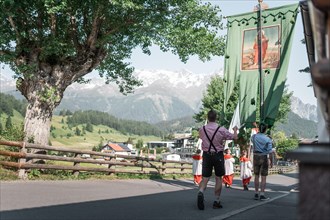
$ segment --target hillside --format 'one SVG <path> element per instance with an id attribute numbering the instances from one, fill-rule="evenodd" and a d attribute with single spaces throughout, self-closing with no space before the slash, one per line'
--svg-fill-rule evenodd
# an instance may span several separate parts
<path id="1" fill-rule="evenodd" d="M 160 140 L 161 135 L 150 135 L 150 130 L 158 134 L 162 133 L 165 135 L 177 132 L 186 132 L 191 128 L 201 127 L 201 124 L 196 124 L 192 112 L 187 116 L 170 120 L 164 120 L 152 125 L 146 122 L 119 119 L 104 112 L 100 112 L 94 111 L 97 116 L 105 116 L 101 119 L 94 118 L 90 123 L 94 123 L 92 132 L 87 132 L 82 136 L 75 135 L 79 129 L 81 132 L 86 126 L 87 121 L 82 121 L 78 123 L 67 124 L 67 116 L 60 116 L 54 115 L 53 118 L 52 131 L 50 141 L 55 145 L 79 146 L 81 148 L 90 148 L 97 145 L 104 140 L 121 141 L 119 142 L 127 141 L 129 137 L 133 138 L 136 140 L 141 139 L 145 142 L 151 140 Z M 316 123 L 313 121 L 301 118 L 300 116 L 292 112 L 290 112 L 288 116 L 288 121 L 284 124 L 280 124 L 276 125 L 275 130 L 279 131 L 283 131 L 289 136 L 293 134 L 305 138 L 314 138 L 317 132 Z M 22 116 L 23 110 L 23 105 L 27 105 L 25 101 L 14 99 L 12 96 L 1 93 L 1 104 L 0 109 L 2 126 L 4 127 L 8 114 L 12 115 L 12 120 L 14 124 L 22 124 L 24 117 Z M 109 117 L 114 123 L 96 123 L 96 121 L 108 121 L 104 117 Z M 79 118 L 91 118 L 87 115 L 83 115 Z M 14 114 L 9 110 L 17 108 Z M 155 110 L 154 114 L 162 114 Z M 143 108 L 137 108 L 137 110 L 143 111 Z M 299 103 L 302 109 L 304 104 Z M 177 108 L 184 112 L 182 108 Z M 145 112 L 144 114 L 149 114 Z"/>
<path id="2" fill-rule="evenodd" d="M 315 138 L 316 135 L 317 137 L 317 123 L 311 120 L 304 119 L 302 118 L 298 115 L 292 112 L 289 112 L 287 122 L 283 124 L 283 123 L 276 124 L 275 129 L 275 130 L 280 131 L 284 131 L 287 136 L 295 135 L 299 137 L 306 138 Z"/>

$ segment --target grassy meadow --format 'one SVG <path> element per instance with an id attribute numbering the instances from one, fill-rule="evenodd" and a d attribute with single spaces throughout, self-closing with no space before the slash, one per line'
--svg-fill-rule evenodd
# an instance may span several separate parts
<path id="1" fill-rule="evenodd" d="M 124 134 L 112 128 L 102 125 L 93 125 L 93 132 L 84 131 L 86 133 L 79 136 L 75 135 L 76 127 L 70 128 L 66 122 L 67 116 L 62 116 L 54 115 L 52 119 L 52 130 L 50 136 L 50 142 L 52 146 L 68 147 L 77 149 L 86 150 L 92 150 L 93 147 L 98 145 L 107 143 L 108 141 L 117 142 L 124 142 L 128 140 L 128 138 L 132 139 L 134 144 L 139 140 L 141 140 L 145 143 L 152 141 L 158 141 L 162 138 L 154 136 L 141 136 L 130 134 Z M 11 119 L 13 126 L 22 126 L 24 121 L 24 117 L 16 111 L 14 111 L 14 115 Z M 5 127 L 7 115 L 2 113 L 0 120 L 4 129 Z M 83 126 L 87 126 L 86 125 L 78 125 L 79 130 L 83 131 Z"/>

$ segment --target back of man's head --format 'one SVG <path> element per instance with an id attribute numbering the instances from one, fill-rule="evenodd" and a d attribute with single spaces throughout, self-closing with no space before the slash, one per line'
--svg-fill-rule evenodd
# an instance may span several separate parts
<path id="1" fill-rule="evenodd" d="M 259 128 L 259 132 L 264 133 L 265 133 L 268 127 L 267 124 L 263 123 L 260 123 Z"/>
<path id="2" fill-rule="evenodd" d="M 217 118 L 217 115 L 216 110 L 215 112 L 212 108 L 208 113 L 208 121 L 211 122 L 215 122 Z"/>

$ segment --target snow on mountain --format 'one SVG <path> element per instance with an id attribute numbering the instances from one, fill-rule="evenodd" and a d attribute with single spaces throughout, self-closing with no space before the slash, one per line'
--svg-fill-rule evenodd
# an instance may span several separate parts
<path id="1" fill-rule="evenodd" d="M 119 92 L 118 87 L 115 83 L 106 84 L 104 79 L 95 77 L 87 84 L 81 84 L 75 83 L 69 86 L 65 92 L 64 97 L 57 111 L 61 109 L 80 110 L 87 110 L 92 109 L 107 112 L 117 117 L 152 122 L 156 122 L 164 120 L 169 120 L 190 115 L 199 110 L 204 92 L 213 75 L 218 74 L 222 74 L 222 72 L 203 74 L 195 74 L 187 70 L 175 71 L 161 70 L 135 70 L 134 75 L 143 82 L 143 85 L 135 89 L 133 94 L 124 95 Z M 317 121 L 316 109 L 316 105 L 304 104 L 298 97 L 291 97 L 291 110 L 302 118 Z M 12 93 L 16 90 L 15 85 L 15 81 L 11 76 L 1 73 L 0 81 L 1 83 L 1 92 Z"/>
<path id="2" fill-rule="evenodd" d="M 304 104 L 299 98 L 292 96 L 291 99 L 291 111 L 300 116 L 301 118 L 311 120 L 317 122 L 317 110 L 315 105 L 308 104 Z"/>
<path id="3" fill-rule="evenodd" d="M 203 85 L 203 80 L 205 80 L 205 77 L 208 77 L 212 74 L 195 74 L 187 70 L 178 71 L 172 72 L 174 71 L 162 70 L 137 70 L 133 73 L 137 78 L 143 81 L 143 87 L 147 87 L 154 83 L 158 81 L 168 82 L 171 86 L 172 87 L 176 87 L 185 88 L 199 86 Z"/>

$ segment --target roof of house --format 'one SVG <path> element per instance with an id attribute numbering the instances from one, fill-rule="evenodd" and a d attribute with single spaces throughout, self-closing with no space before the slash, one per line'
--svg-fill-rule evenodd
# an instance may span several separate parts
<path id="1" fill-rule="evenodd" d="M 106 144 L 103 148 L 104 148 L 108 146 L 109 147 L 116 152 L 124 152 L 128 151 L 120 146 L 120 145 L 112 143 L 110 143 Z"/>
<path id="2" fill-rule="evenodd" d="M 118 143 L 118 145 L 126 151 L 130 152 L 131 150 L 128 146 L 123 143 Z"/>

